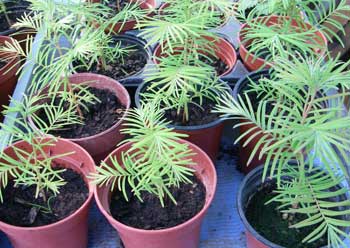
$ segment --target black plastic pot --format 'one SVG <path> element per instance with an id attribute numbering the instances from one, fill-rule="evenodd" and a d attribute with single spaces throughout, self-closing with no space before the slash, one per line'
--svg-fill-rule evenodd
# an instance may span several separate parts
<path id="1" fill-rule="evenodd" d="M 256 143 L 258 142 L 262 135 L 258 135 L 251 140 L 246 146 L 243 146 L 247 139 L 247 138 L 241 139 L 239 143 L 239 167 L 242 172 L 246 174 L 250 172 L 251 170 L 264 163 L 265 159 L 264 158 L 260 159 L 258 155 L 255 156 L 249 165 L 247 165 L 248 160 L 254 148 Z M 248 85 L 251 81 L 255 82 L 264 77 L 269 77 L 271 71 L 267 70 L 263 70 L 261 71 L 253 72 L 249 74 L 245 77 L 238 81 L 233 90 L 233 95 L 236 100 L 238 95 L 243 93 L 242 92 Z M 253 127 L 253 123 L 252 124 L 239 126 L 239 135 L 241 135 Z M 239 120 L 240 123 L 244 122 L 243 118 L 242 120 Z M 253 100 L 255 99 L 250 99 Z"/>
<path id="2" fill-rule="evenodd" d="M 186 134 L 189 136 L 184 139 L 193 143 L 200 147 L 203 151 L 207 153 L 210 158 L 215 162 L 218 154 L 224 126 L 224 119 L 219 118 L 212 122 L 203 125 L 191 126 L 176 126 L 172 125 L 169 127 L 174 128 L 174 131 L 178 133 Z M 141 103 L 140 95 L 145 89 L 148 84 L 144 82 L 138 87 L 135 96 L 135 103 L 137 107 L 140 107 L 140 101 Z M 229 86 L 227 85 L 228 90 L 231 90 Z"/>
<path id="3" fill-rule="evenodd" d="M 264 237 L 259 234 L 250 224 L 245 216 L 245 212 L 250 199 L 257 191 L 259 187 L 262 183 L 262 178 L 264 166 L 262 165 L 249 172 L 249 174 L 245 177 L 240 186 L 237 197 L 237 204 L 238 212 L 243 223 L 246 229 L 245 235 L 246 235 L 247 248 L 286 248 L 271 242 Z M 347 195 L 343 195 L 338 198 L 337 201 L 344 201 L 350 198 L 348 194 Z M 344 216 L 344 219 L 349 220 L 349 216 Z M 336 190 L 341 188 L 340 184 L 335 190 Z M 321 248 L 328 248 L 325 246 Z M 345 230 L 348 231 L 348 229 Z"/>
<path id="4" fill-rule="evenodd" d="M 29 3 L 25 1 L 18 2 L 18 0 L 16 4 L 16 1 L 4 1 L 5 7 L 6 5 L 6 10 L 10 16 L 14 14 L 22 14 L 30 11 L 27 11 L 27 7 L 29 6 Z M 7 29 L 9 30 L 0 31 L 0 35 L 3 36 L 10 36 L 15 39 L 21 43 L 23 43 L 24 40 L 26 40 L 27 36 L 33 35 L 35 33 L 23 34 L 25 33 L 18 34 L 20 33 L 16 34 L 14 33 L 21 31 L 11 28 Z M 25 43 L 21 46 L 25 47 Z"/>
<path id="5" fill-rule="evenodd" d="M 131 102 L 134 103 L 134 99 L 133 98 L 135 95 L 136 90 L 139 85 L 143 82 L 145 69 L 148 67 L 151 62 L 152 49 L 148 47 L 146 49 L 145 47 L 147 42 L 141 38 L 128 34 L 119 34 L 121 35 L 116 35 L 111 38 L 116 42 L 121 42 L 121 43 L 123 47 L 123 44 L 127 46 L 133 46 L 132 50 L 133 49 L 136 49 L 140 51 L 144 56 L 146 58 L 147 62 L 144 68 L 138 72 L 127 77 L 115 79 L 119 82 L 126 88 L 128 92 L 131 97 Z M 87 70 L 81 70 L 83 71 L 78 71 L 80 72 L 84 72 Z"/>

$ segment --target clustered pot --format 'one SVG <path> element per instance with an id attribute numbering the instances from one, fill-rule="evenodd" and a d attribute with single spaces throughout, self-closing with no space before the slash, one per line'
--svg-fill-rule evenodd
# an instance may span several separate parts
<path id="1" fill-rule="evenodd" d="M 256 127 L 255 131 L 250 133 L 250 136 L 255 136 L 245 147 L 244 144 L 248 139 L 249 137 L 246 136 L 239 141 L 239 167 L 242 172 L 246 174 L 260 165 L 264 163 L 266 156 L 264 156 L 259 160 L 259 154 L 262 149 L 258 149 L 256 154 L 253 158 L 249 164 L 247 164 L 251 154 L 255 147 L 255 146 L 263 136 L 262 134 L 257 134 L 260 129 L 253 124 L 239 125 L 239 136 L 243 134 L 252 128 Z M 263 70 L 261 71 L 253 72 L 244 77 L 237 82 L 233 90 L 233 97 L 238 101 L 238 95 L 242 95 L 243 91 L 244 91 L 251 81 L 256 82 L 262 78 L 268 78 L 270 74 L 269 70 Z M 244 118 L 237 121 L 241 124 L 245 122 Z M 255 100 L 257 99 L 251 99 L 253 103 L 258 104 Z"/>
<path id="2" fill-rule="evenodd" d="M 94 162 L 90 155 L 82 148 L 69 140 L 61 139 L 57 139 L 54 146 L 46 147 L 48 153 L 49 153 L 53 156 L 61 154 L 74 152 L 72 154 L 53 160 L 66 168 L 69 168 L 80 174 L 83 178 L 89 190 L 89 194 L 87 199 L 83 205 L 75 212 L 66 218 L 55 223 L 49 225 L 37 227 L 19 227 L 0 222 L 0 230 L 8 236 L 14 248 L 37 248 L 41 247 L 50 248 L 83 248 L 87 247 L 88 237 L 88 215 L 89 209 L 93 196 L 93 186 L 86 177 L 90 174 L 95 171 Z M 31 152 L 31 146 L 22 140 L 9 147 L 3 151 L 16 160 L 16 156 L 13 147 L 14 146 Z"/>
<path id="3" fill-rule="evenodd" d="M 124 244 L 125 248 L 136 248 L 140 247 L 147 248 L 197 248 L 199 245 L 200 230 L 202 222 L 214 197 L 216 189 L 217 179 L 215 167 L 209 157 L 198 147 L 184 140 L 180 142 L 187 144 L 194 154 L 191 158 L 195 164 L 189 167 L 195 170 L 195 174 L 199 180 L 201 180 L 206 189 L 206 194 L 205 205 L 201 211 L 191 219 L 175 227 L 161 230 L 142 230 L 127 226 L 114 219 L 111 215 L 110 211 L 111 183 L 103 187 L 96 187 L 95 194 L 95 199 L 100 210 L 110 223 L 118 232 Z M 126 143 L 118 148 L 104 161 L 108 166 L 112 166 L 110 157 L 115 157 L 120 158 L 122 152 L 128 151 L 131 147 L 131 143 Z"/>
<path id="4" fill-rule="evenodd" d="M 243 61 L 245 66 L 251 71 L 255 71 L 261 69 L 266 69 L 271 68 L 271 63 L 262 58 L 257 57 L 253 53 L 249 52 L 248 46 L 250 45 L 251 41 L 245 41 L 245 34 L 250 26 L 246 23 L 242 25 L 239 33 L 238 40 L 239 44 L 240 44 L 239 48 L 239 52 L 240 56 Z M 251 22 L 263 20 L 269 19 L 265 23 L 266 26 L 271 26 L 280 22 L 284 21 L 286 17 L 277 16 L 273 15 L 268 17 L 259 17 Z M 327 47 L 327 39 L 324 34 L 320 31 L 316 31 L 315 35 L 319 38 L 315 41 L 320 45 L 326 49 Z M 293 19 L 291 25 L 295 27 L 300 27 L 297 21 Z M 313 27 L 307 23 L 303 23 L 303 27 L 311 29 Z M 321 55 L 325 53 L 325 50 L 319 50 L 315 51 Z"/>
<path id="5" fill-rule="evenodd" d="M 231 44 L 226 40 L 223 38 L 204 37 L 206 39 L 212 43 L 213 43 L 213 49 L 215 49 L 215 55 L 226 64 L 227 68 L 225 72 L 220 75 L 221 77 L 226 75 L 230 73 L 233 69 L 235 66 L 237 62 L 237 55 L 235 50 Z M 162 46 L 158 45 L 155 50 L 154 53 L 154 63 L 158 64 L 160 62 L 155 58 L 161 58 L 159 57 L 165 56 L 162 50 Z"/>
<path id="6" fill-rule="evenodd" d="M 125 23 L 121 22 L 115 23 L 114 25 L 112 24 L 107 28 L 106 32 L 108 33 L 112 31 L 114 34 L 123 33 L 127 31 L 132 30 L 134 29 L 137 23 L 137 21 L 135 20 L 127 20 Z M 140 8 L 144 10 L 148 10 L 150 12 L 149 15 L 150 15 L 152 10 L 155 9 L 156 5 L 156 0 L 131 0 L 128 2 L 133 2 L 139 4 Z M 92 3 L 100 3 L 103 1 L 99 0 L 88 0 Z M 97 24 L 95 24 L 98 29 L 99 25 Z"/>
<path id="7" fill-rule="evenodd" d="M 2 121 L 3 117 L 1 113 L 4 109 L 3 105 L 4 106 L 8 105 L 11 96 L 15 88 L 17 82 L 17 78 L 18 78 L 16 74 L 18 70 L 20 65 L 18 64 L 19 60 L 19 58 L 15 57 L 17 58 L 14 58 L 1 68 L 0 69 L 0 122 Z M 4 45 L 6 42 L 13 43 L 13 39 L 9 37 L 4 36 L 0 36 L 0 45 Z M 9 55 L 7 54 L 0 54 L 0 57 L 6 57 Z"/>
<path id="8" fill-rule="evenodd" d="M 170 128 L 174 128 L 175 132 L 188 135 L 189 136 L 184 139 L 200 147 L 203 151 L 207 153 L 210 158 L 215 162 L 218 155 L 225 122 L 223 119 L 219 118 L 216 120 L 206 124 L 194 126 L 177 126 L 171 125 Z M 141 94 L 146 91 L 146 87 L 150 84 L 143 82 L 145 83 L 140 84 L 136 91 L 135 98 L 135 102 L 137 107 L 141 107 Z M 229 88 L 228 84 L 227 86 L 228 90 Z"/>

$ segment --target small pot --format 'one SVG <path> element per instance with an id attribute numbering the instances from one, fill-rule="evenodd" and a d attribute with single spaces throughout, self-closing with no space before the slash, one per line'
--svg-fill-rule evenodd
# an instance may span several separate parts
<path id="1" fill-rule="evenodd" d="M 79 145 L 83 147 L 94 159 L 97 164 L 106 157 L 110 152 L 114 150 L 117 145 L 123 140 L 124 136 L 120 131 L 124 118 L 126 115 L 127 111 L 130 107 L 131 101 L 128 93 L 124 86 L 123 86 L 118 82 L 108 77 L 101 75 L 90 73 L 78 73 L 70 76 L 69 79 L 71 84 L 81 84 L 83 83 L 88 86 L 100 89 L 106 89 L 113 92 L 117 97 L 123 106 L 125 106 L 126 110 L 122 118 L 116 123 L 111 127 L 103 132 L 92 136 L 81 138 L 69 139 Z M 31 124 L 34 125 L 33 121 L 29 120 L 33 123 Z"/>
<path id="2" fill-rule="evenodd" d="M 16 74 L 19 69 L 19 58 L 14 58 L 5 65 L 4 67 L 0 68 L 0 122 L 2 122 L 3 118 L 2 114 L 1 113 L 4 109 L 3 105 L 4 106 L 5 106 L 9 104 L 10 97 L 12 94 L 16 86 L 17 80 L 18 78 Z M 4 45 L 6 41 L 12 43 L 13 39 L 9 37 L 4 36 L 0 36 L 0 45 Z M 6 55 L 4 54 L 0 54 L 0 57 L 4 57 Z"/>
<path id="3" fill-rule="evenodd" d="M 125 248 L 180 248 L 195 248 L 199 247 L 200 228 L 203 220 L 214 197 L 216 189 L 217 179 L 215 168 L 209 157 L 200 149 L 196 146 L 184 140 L 180 142 L 187 144 L 191 150 L 196 154 L 191 157 L 196 164 L 197 165 L 191 166 L 195 171 L 196 176 L 202 181 L 206 189 L 206 200 L 203 209 L 195 216 L 191 219 L 175 227 L 159 230 L 144 230 L 131 227 L 125 225 L 116 220 L 111 216 L 110 211 L 111 185 L 103 187 L 97 187 L 95 191 L 95 199 L 100 210 L 110 223 L 118 232 L 124 244 Z M 110 156 L 111 156 L 120 158 L 122 152 L 125 152 L 130 149 L 132 143 L 126 143 L 114 151 Z M 104 160 L 108 166 L 112 165 L 109 157 Z"/>
<path id="4" fill-rule="evenodd" d="M 247 48 L 252 41 L 248 41 L 244 42 L 245 38 L 245 29 L 249 28 L 249 26 L 246 22 L 245 24 L 243 24 L 239 33 L 238 39 L 239 45 L 240 43 L 239 50 L 240 56 L 243 61 L 244 65 L 251 71 L 255 71 L 261 69 L 266 69 L 271 68 L 271 64 L 264 59 L 260 58 L 249 52 L 249 49 Z M 273 15 L 268 17 L 259 17 L 254 20 L 260 20 L 268 18 L 265 25 L 270 26 L 289 17 L 285 17 Z M 324 34 L 320 31 L 316 31 L 315 35 L 316 34 L 320 39 L 317 40 L 317 43 L 322 46 L 327 47 L 327 39 Z M 292 26 L 299 27 L 297 21 L 293 19 L 292 22 Z M 313 27 L 307 23 L 303 23 L 303 26 L 312 29 Z M 326 50 L 319 50 L 318 53 L 320 54 L 324 54 Z"/>
<path id="5" fill-rule="evenodd" d="M 209 123 L 201 125 L 193 126 L 178 126 L 170 125 L 169 127 L 174 129 L 174 131 L 178 133 L 186 134 L 189 136 L 184 139 L 200 147 L 203 151 L 207 153 L 210 158 L 215 162 L 217 158 L 219 151 L 221 139 L 224 127 L 224 120 L 220 118 Z M 144 82 L 137 88 L 135 96 L 135 105 L 139 108 L 141 104 L 141 95 L 146 89 L 147 83 Z M 227 85 L 228 89 L 230 87 Z"/>
<path id="6" fill-rule="evenodd" d="M 137 21 L 135 20 L 129 20 L 124 23 L 123 22 L 119 22 L 114 25 L 111 24 L 105 31 L 108 33 L 113 32 L 111 33 L 117 34 L 125 32 L 134 29 L 137 23 Z M 131 0 L 128 2 L 134 2 L 139 3 L 141 9 L 148 10 L 150 13 L 149 15 L 151 15 L 151 12 L 156 6 L 156 0 Z M 88 0 L 92 3 L 100 3 L 103 1 L 99 0 Z M 96 22 L 95 24 L 98 29 L 99 26 Z"/>
<path id="7" fill-rule="evenodd" d="M 90 205 L 93 195 L 93 187 L 89 182 L 86 176 L 95 171 L 94 162 L 90 155 L 82 148 L 69 140 L 61 139 L 57 139 L 56 144 L 46 148 L 48 153 L 50 152 L 52 155 L 56 155 L 73 152 L 75 153 L 62 158 L 56 159 L 57 162 L 67 168 L 72 169 L 83 176 L 83 178 L 89 189 L 89 196 L 83 205 L 75 212 L 66 218 L 55 223 L 49 225 L 37 227 L 19 227 L 0 222 L 0 230 L 6 234 L 14 248 L 37 248 L 41 247 L 50 248 L 86 248 L 88 241 L 88 214 Z M 21 141 L 11 146 L 6 148 L 4 152 L 14 158 L 17 158 L 12 147 L 14 146 L 30 151 L 31 147 L 28 143 Z"/>
<path id="8" fill-rule="evenodd" d="M 252 160 L 249 165 L 247 164 L 250 156 L 256 145 L 263 136 L 263 134 L 258 134 L 245 146 L 242 145 L 247 141 L 248 137 L 245 137 L 239 141 L 239 166 L 241 171 L 245 174 L 249 173 L 249 172 L 265 162 L 266 157 L 259 159 L 259 154 L 262 149 L 258 149 L 256 154 Z M 249 74 L 245 77 L 239 80 L 236 84 L 233 91 L 233 97 L 238 101 L 238 95 L 242 93 L 246 86 L 247 87 L 251 80 L 255 82 L 264 77 L 269 78 L 270 74 L 269 70 L 261 70 L 263 71 L 253 72 Z M 254 126 L 254 124 L 248 124 L 244 125 L 239 125 L 239 135 L 243 134 Z M 241 123 L 245 122 L 242 118 L 237 122 Z M 259 129 L 256 129 L 255 133 L 259 131 Z M 251 135 L 255 135 L 252 132 Z M 250 99 L 253 100 L 255 99 Z"/>
<path id="9" fill-rule="evenodd" d="M 220 38 L 216 39 L 212 37 L 205 37 L 205 39 L 212 42 L 214 47 L 216 48 L 215 53 L 217 57 L 218 58 L 222 60 L 228 67 L 228 68 L 224 73 L 220 75 L 222 77 L 228 74 L 232 71 L 235 66 L 237 62 L 237 55 L 235 50 L 233 46 L 227 41 L 223 38 Z M 166 55 L 163 54 L 162 47 L 161 45 L 158 45 L 155 50 L 154 53 L 154 63 L 159 65 L 159 61 L 155 58 L 159 58 Z"/>
<path id="10" fill-rule="evenodd" d="M 240 186 L 237 197 L 237 204 L 238 212 L 243 223 L 246 229 L 245 236 L 246 234 L 246 240 L 247 248 L 286 248 L 276 244 L 268 240 L 264 237 L 259 234 L 250 224 L 245 216 L 245 212 L 250 199 L 255 194 L 262 183 L 262 179 L 264 167 L 265 166 L 261 165 L 253 170 L 245 177 Z M 342 201 L 346 201 L 348 196 L 343 195 L 337 200 Z M 325 246 L 321 248 L 326 248 L 329 246 Z M 348 219 L 348 215 L 346 218 Z"/>

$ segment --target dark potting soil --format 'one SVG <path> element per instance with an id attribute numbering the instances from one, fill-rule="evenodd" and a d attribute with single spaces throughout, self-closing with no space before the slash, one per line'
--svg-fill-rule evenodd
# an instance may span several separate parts
<path id="1" fill-rule="evenodd" d="M 82 138 L 95 135 L 104 131 L 108 129 L 118 122 L 121 117 L 123 116 L 125 107 L 121 104 L 119 100 L 111 91 L 103 89 L 90 88 L 90 92 L 101 101 L 94 104 L 86 104 L 87 109 L 81 108 L 83 114 L 84 120 L 83 119 L 84 125 L 75 124 L 77 125 L 71 125 L 69 129 L 57 130 L 50 133 L 53 135 L 58 137 L 74 139 L 75 138 Z M 40 116 L 44 121 L 49 122 L 43 111 Z"/>
<path id="2" fill-rule="evenodd" d="M 169 199 L 165 201 L 165 208 L 162 207 L 158 198 L 154 195 L 146 192 L 142 193 L 142 199 L 145 201 L 142 203 L 134 196 L 129 192 L 130 197 L 129 201 L 126 201 L 122 194 L 117 190 L 112 196 L 110 207 L 111 207 L 111 213 L 114 218 L 124 224 L 132 227 L 147 230 L 158 230 L 173 227 L 188 221 L 203 209 L 205 203 L 206 191 L 205 187 L 200 180 L 193 176 L 192 180 L 193 184 L 181 184 L 179 188 L 174 187 L 169 190 L 177 201 L 177 206 Z"/>
<path id="3" fill-rule="evenodd" d="M 143 52 L 139 50 L 135 50 L 124 56 L 123 59 L 119 59 L 107 65 L 105 69 L 100 66 L 96 66 L 90 71 L 92 72 L 110 77 L 116 80 L 124 79 L 125 78 L 131 76 L 140 72 L 143 70 L 147 63 L 147 59 L 144 53 L 145 52 Z"/>
<path id="4" fill-rule="evenodd" d="M 183 111 L 182 111 L 178 114 L 176 109 L 165 110 L 165 118 L 170 121 L 171 121 L 173 125 L 178 126 L 194 126 L 207 124 L 216 120 L 219 119 L 220 115 L 212 112 L 216 104 L 212 102 L 204 100 L 203 99 L 203 104 L 200 106 L 196 105 L 198 104 L 193 104 L 189 105 L 189 119 L 187 122 L 183 122 Z"/>
<path id="5" fill-rule="evenodd" d="M 108 0 L 110 1 L 105 1 L 105 4 L 113 10 L 113 14 L 117 14 L 118 13 L 122 10 L 129 4 L 130 0 Z"/>
<path id="6" fill-rule="evenodd" d="M 226 72 L 229 68 L 227 64 L 222 60 L 219 58 L 218 58 L 211 56 L 209 58 L 205 56 L 201 56 L 200 59 L 200 60 L 206 64 L 211 66 L 215 68 L 217 75 L 221 75 Z"/>
<path id="7" fill-rule="evenodd" d="M 0 204 L 0 220 L 11 225 L 25 227 L 36 227 L 51 224 L 59 221 L 69 216 L 79 209 L 84 203 L 88 197 L 88 188 L 82 177 L 77 173 L 70 169 L 65 170 L 60 176 L 66 181 L 66 184 L 60 188 L 60 193 L 55 197 L 51 191 L 46 191 L 46 196 L 49 202 L 45 202 L 42 197 L 35 198 L 35 186 L 25 187 L 27 186 L 20 186 L 14 187 L 14 182 L 10 181 L 3 193 L 4 197 L 4 202 Z M 49 204 L 52 212 L 48 213 L 41 210 L 39 206 L 47 208 Z"/>
<path id="8" fill-rule="evenodd" d="M 256 193 L 251 198 L 246 209 L 245 214 L 248 221 L 257 232 L 268 240 L 279 245 L 289 248 L 318 248 L 327 245 L 327 235 L 325 235 L 320 239 L 312 243 L 302 243 L 302 240 L 318 226 L 316 225 L 299 229 L 293 228 L 289 228 L 289 226 L 298 223 L 306 218 L 305 215 L 296 214 L 285 216 L 277 209 L 279 207 L 279 203 L 274 202 L 267 205 L 264 204 L 277 195 L 273 192 L 276 188 L 275 183 L 270 181 L 262 185 Z"/>

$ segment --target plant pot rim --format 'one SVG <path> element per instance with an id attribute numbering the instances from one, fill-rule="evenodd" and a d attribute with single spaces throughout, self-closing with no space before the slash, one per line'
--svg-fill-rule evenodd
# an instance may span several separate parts
<path id="1" fill-rule="evenodd" d="M 84 141 L 93 140 L 106 134 L 112 131 L 113 130 L 123 122 L 126 116 L 129 109 L 130 109 L 131 101 L 130 97 L 127 91 L 123 85 L 117 81 L 109 77 L 99 74 L 85 72 L 83 73 L 79 73 L 73 74 L 69 76 L 69 79 L 76 77 L 83 76 L 88 76 L 96 78 L 102 78 L 106 80 L 112 81 L 116 84 L 120 86 L 123 92 L 122 92 L 127 98 L 127 106 L 125 106 L 125 110 L 122 117 L 113 125 L 109 128 L 100 133 L 82 138 L 69 138 L 70 141 L 75 142 L 79 142 Z M 33 121 L 31 117 L 29 117 L 29 121 L 33 127 L 37 128 Z"/>
<path id="2" fill-rule="evenodd" d="M 114 34 L 112 35 L 112 39 L 115 38 L 116 40 L 130 42 L 135 43 L 136 46 L 143 50 L 144 54 L 147 56 L 146 60 L 149 61 L 152 55 L 152 52 L 150 48 L 149 47 L 145 47 L 147 42 L 142 37 L 136 36 L 129 34 L 122 33 L 120 34 Z M 147 63 L 146 63 L 143 68 L 139 71 L 133 74 L 127 76 L 123 78 L 118 79 L 118 81 L 122 83 L 124 81 L 126 81 L 132 78 L 134 78 L 142 75 L 145 71 L 147 67 Z"/>
<path id="3" fill-rule="evenodd" d="M 170 124 L 169 125 L 170 128 L 173 128 L 177 130 L 187 131 L 191 131 L 205 129 L 210 128 L 214 126 L 218 125 L 224 122 L 226 120 L 218 116 L 218 119 L 208 123 L 200 125 L 188 126 L 181 126 Z M 137 108 L 140 108 L 140 95 L 144 87 L 146 86 L 147 82 L 143 81 L 137 88 L 135 95 L 135 103 Z M 220 79 L 219 80 L 223 82 L 227 85 L 228 89 L 231 95 L 232 94 L 232 90 L 228 84 L 224 81 Z"/>
<path id="4" fill-rule="evenodd" d="M 15 64 L 19 62 L 19 58 L 17 54 L 17 56 L 9 61 L 1 68 L 0 69 L 0 76 L 7 76 L 11 71 L 15 71 L 17 72 L 18 67 L 19 69 L 19 64 Z M 5 44 L 3 43 L 7 42 L 11 43 L 14 42 L 14 39 L 8 36 L 5 36 L 0 34 L 0 43 L 1 43 Z M 6 81 L 2 81 L 1 83 L 0 81 L 0 88 L 3 83 L 6 83 Z"/>
<path id="5" fill-rule="evenodd" d="M 20 6 L 16 6 L 8 7 L 7 10 L 11 10 L 14 13 L 19 12 L 23 12 L 24 14 L 25 10 L 29 7 L 21 5 Z M 18 31 L 19 30 L 15 30 L 17 29 L 9 27 L 11 28 L 8 29 L 0 32 L 1 37 L 2 36 L 6 36 L 11 37 L 8 35 L 11 35 Z"/>
<path id="6" fill-rule="evenodd" d="M 98 191 L 100 187 L 95 185 L 94 190 L 95 200 L 99 208 L 102 213 L 108 220 L 112 220 L 119 226 L 120 226 L 126 230 L 141 234 L 147 234 L 158 235 L 167 234 L 171 231 L 181 230 L 183 227 L 191 225 L 194 220 L 201 216 L 204 216 L 214 199 L 217 186 L 217 175 L 215 167 L 212 161 L 207 154 L 196 145 L 186 140 L 180 139 L 180 142 L 187 144 L 190 147 L 195 148 L 199 153 L 197 154 L 207 160 L 209 164 L 212 169 L 214 181 L 213 179 L 213 194 L 208 197 L 205 201 L 203 208 L 194 216 L 190 219 L 185 222 L 173 227 L 159 230 L 147 230 L 131 227 L 122 223 L 112 217 L 111 213 L 110 215 L 103 206 L 98 196 Z M 123 150 L 126 146 L 130 146 L 131 142 L 128 142 L 119 147 L 112 152 L 103 162 L 106 162 L 110 156 L 115 153 L 119 150 Z M 110 185 L 107 187 L 110 188 Z M 206 195 L 207 197 L 207 192 Z"/>
<path id="7" fill-rule="evenodd" d="M 90 204 L 94 195 L 94 189 L 93 185 L 86 183 L 87 189 L 88 187 L 89 192 L 88 196 L 84 203 L 75 211 L 71 214 L 65 218 L 61 220 L 51 224 L 37 227 L 23 227 L 11 225 L 4 222 L 0 221 L 0 229 L 1 231 L 3 226 L 7 229 L 17 230 L 24 231 L 40 231 L 52 228 L 58 226 L 62 225 L 74 218 L 75 216 Z M 65 142 L 70 144 L 70 145 L 80 149 L 82 153 L 86 156 L 93 162 L 93 160 L 90 154 L 84 149 L 78 145 L 71 141 L 67 139 L 59 138 L 55 137 L 56 141 L 59 142 Z M 9 147 L 17 145 L 26 142 L 24 141 L 18 141 L 4 149 L 8 149 Z M 84 175 L 79 167 L 75 167 L 79 172 L 79 174 L 83 177 Z"/>
<path id="8" fill-rule="evenodd" d="M 271 71 L 271 69 L 261 69 L 263 70 L 253 71 L 243 77 L 240 78 L 235 85 L 234 88 L 232 92 L 233 94 L 233 96 L 237 101 L 238 97 L 238 96 L 241 92 L 242 88 L 246 82 L 246 81 L 250 79 L 254 81 L 255 77 L 262 76 L 267 77 L 265 76 L 270 75 Z"/>
<path id="9" fill-rule="evenodd" d="M 229 66 L 225 61 L 221 61 L 230 68 L 220 75 L 219 76 L 219 77 L 223 77 L 228 75 L 236 67 L 238 59 L 237 55 L 236 50 L 229 41 L 228 42 L 223 34 L 217 34 L 216 33 L 217 37 L 212 37 L 208 36 L 207 38 L 209 39 L 213 39 L 213 43 L 220 42 L 224 43 L 227 46 L 231 48 L 232 48 L 232 53 L 230 53 L 233 57 L 233 61 L 232 66 Z M 160 51 L 160 53 L 162 49 L 161 44 L 157 44 L 154 50 L 153 55 L 153 62 L 155 65 L 159 64 L 155 55 Z M 228 52 L 230 51 L 226 51 L 224 52 Z M 221 58 L 218 59 L 222 60 Z M 216 56 L 217 58 L 219 57 L 217 56 Z"/>
<path id="10" fill-rule="evenodd" d="M 130 29 L 125 29 L 124 30 L 125 26 L 137 24 L 135 19 L 129 19 L 124 22 L 120 21 L 113 24 L 115 25 L 110 25 L 106 30 L 113 33 L 113 32 L 120 33 L 131 30 L 135 29 L 134 28 Z M 128 0 L 128 2 L 133 2 L 138 3 L 140 7 L 141 9 L 148 10 L 148 13 L 144 16 L 150 16 L 152 15 L 152 11 L 156 8 L 156 1 L 158 0 Z M 100 3 L 104 0 L 87 0 L 88 2 L 93 3 Z M 119 31 L 115 30 L 115 26 L 117 26 L 118 25 L 122 25 L 122 27 Z M 147 5 L 143 8 L 140 5 L 142 5 L 143 4 Z"/>
<path id="11" fill-rule="evenodd" d="M 273 62 L 269 62 L 262 58 L 256 56 L 255 53 L 250 52 L 247 48 L 243 41 L 244 40 L 242 32 L 245 28 L 249 27 L 249 23 L 245 23 L 243 24 L 242 24 L 238 34 L 238 44 L 240 44 L 239 49 L 245 53 L 248 55 L 246 56 L 252 56 L 254 59 L 254 63 L 258 62 L 266 65 L 267 66 L 273 66 Z M 292 18 L 288 17 L 290 16 L 282 16 L 276 15 L 272 14 L 274 15 L 263 16 L 257 17 L 252 20 L 253 23 L 255 20 L 268 19 L 275 19 L 273 18 L 280 19 L 286 19 L 288 20 Z M 325 44 L 326 47 L 328 43 L 328 42 L 326 37 L 320 29 L 316 28 L 316 32 L 317 36 L 319 36 Z M 303 23 L 308 27 L 315 27 L 310 24 L 311 23 L 304 22 Z M 321 50 L 321 55 L 322 55 L 327 52 L 324 49 L 322 52 Z M 245 57 L 241 59 L 245 60 Z M 296 19 L 292 19 L 293 20 L 295 20 Z"/>
<path id="12" fill-rule="evenodd" d="M 249 180 L 253 175 L 261 173 L 261 175 L 264 169 L 264 165 L 260 165 L 248 173 L 244 178 L 239 187 L 237 197 L 236 199 L 236 203 L 238 211 L 239 216 L 248 232 L 249 232 L 259 241 L 265 245 L 271 248 L 286 248 L 283 246 L 281 246 L 274 243 L 268 240 L 257 232 L 251 225 L 248 221 L 245 215 L 243 204 L 241 199 L 243 194 L 244 189 L 248 183 Z M 321 248 L 328 248 L 328 245 L 320 247 Z M 346 193 L 346 197 L 350 197 L 348 193 Z M 350 228 L 345 228 L 348 229 Z"/>
<path id="13" fill-rule="evenodd" d="M 250 232 L 257 240 L 261 242 L 265 245 L 271 248 L 285 248 L 285 247 L 277 245 L 268 240 L 257 232 L 251 225 L 248 221 L 245 215 L 244 208 L 242 205 L 243 203 L 241 202 L 242 196 L 243 191 L 247 184 L 251 176 L 256 174 L 263 170 L 264 166 L 265 165 L 260 165 L 254 169 L 249 172 L 244 178 L 239 187 L 238 192 L 236 203 L 237 204 L 238 212 L 239 216 L 248 232 Z"/>

